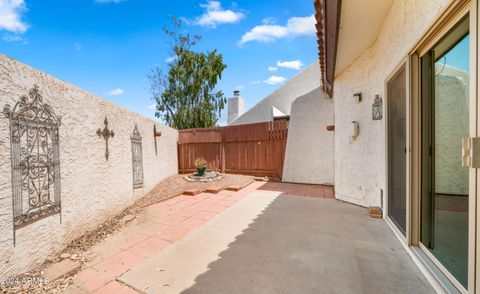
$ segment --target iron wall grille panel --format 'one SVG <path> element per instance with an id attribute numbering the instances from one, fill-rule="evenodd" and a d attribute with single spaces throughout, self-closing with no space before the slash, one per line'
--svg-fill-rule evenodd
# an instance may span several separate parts
<path id="1" fill-rule="evenodd" d="M 132 152 L 132 162 L 133 184 L 133 188 L 135 189 L 144 187 L 143 161 L 142 142 L 142 138 L 138 130 L 137 126 L 135 126 L 133 133 L 131 136 Z"/>
<path id="2" fill-rule="evenodd" d="M 60 158 L 59 153 L 59 126 L 61 122 L 61 117 L 55 115 L 53 108 L 43 102 L 43 97 L 37 86 L 34 86 L 27 95 L 22 96 L 12 109 L 6 104 L 3 112 L 10 122 L 11 157 L 12 169 L 12 193 L 14 229 L 22 227 L 41 219 L 61 212 Z"/>

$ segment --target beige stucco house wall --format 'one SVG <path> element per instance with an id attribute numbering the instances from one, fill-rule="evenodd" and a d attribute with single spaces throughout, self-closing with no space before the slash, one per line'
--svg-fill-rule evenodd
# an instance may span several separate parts
<path id="1" fill-rule="evenodd" d="M 387 78 L 402 61 L 415 43 L 451 1 L 445 0 L 410 0 L 402 1 L 396 0 L 392 5 L 379 34 L 374 44 L 344 70 L 336 75 L 334 89 L 335 135 L 335 196 L 339 199 L 365 206 L 374 205 L 381 206 L 381 195 L 385 188 L 385 167 L 386 163 L 385 148 L 385 119 L 377 121 L 372 120 L 372 104 L 376 93 L 385 99 L 384 86 Z M 360 133 L 356 140 L 350 143 L 351 121 L 357 121 L 360 126 Z M 356 92 L 362 92 L 363 101 L 357 104 L 352 97 Z"/>
<path id="2" fill-rule="evenodd" d="M 0 54 L 0 110 L 8 103 L 13 107 L 22 95 L 26 95 L 35 84 L 43 94 L 44 102 L 50 105 L 56 114 L 62 116 L 62 122 L 59 128 L 59 148 L 60 152 L 62 223 L 58 214 L 44 218 L 17 230 L 15 247 L 13 241 L 11 155 L 10 145 L 9 119 L 0 113 L 0 224 L 0 271 L 4 277 L 25 271 L 35 265 L 44 262 L 49 255 L 59 251 L 72 240 L 82 235 L 85 231 L 96 228 L 98 224 L 132 204 L 148 192 L 159 182 L 167 177 L 177 173 L 177 131 L 113 104 L 85 91 Z M 136 124 L 142 137 L 143 157 L 144 187 L 133 190 L 131 136 Z M 105 158 L 105 140 L 96 134 L 97 129 L 105 127 L 103 122 L 106 115 L 111 129 L 116 134 L 109 142 L 110 156 L 108 162 Z M 153 131 L 154 123 L 162 135 L 157 138 L 158 154 L 155 153 Z"/>
<path id="3" fill-rule="evenodd" d="M 333 125 L 334 120 L 333 115 L 333 101 L 324 94 L 320 87 L 298 98 L 292 103 L 286 151 L 282 181 L 315 184 L 334 184 L 334 133 L 326 130 L 326 125 Z"/>
<path id="4" fill-rule="evenodd" d="M 292 102 L 297 98 L 312 91 L 320 86 L 320 71 L 318 63 L 313 63 L 289 80 L 281 87 L 268 96 L 263 99 L 250 109 L 233 121 L 228 125 L 235 125 L 248 124 L 268 121 L 272 121 L 274 112 L 279 111 L 284 115 L 290 115 Z"/>

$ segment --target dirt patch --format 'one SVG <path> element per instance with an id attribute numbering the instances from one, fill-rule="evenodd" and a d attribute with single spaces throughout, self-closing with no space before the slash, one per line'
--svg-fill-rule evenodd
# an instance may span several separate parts
<path id="1" fill-rule="evenodd" d="M 161 182 L 149 193 L 134 204 L 120 213 L 101 224 L 94 230 L 87 232 L 81 237 L 69 243 L 64 250 L 60 252 L 54 257 L 49 259 L 40 267 L 36 270 L 12 278 L 19 282 L 6 285 L 0 284 L 0 293 L 63 293 L 67 286 L 73 284 L 74 275 L 70 275 L 56 280 L 45 285 L 26 285 L 21 281 L 32 279 L 42 281 L 45 269 L 51 264 L 58 262 L 66 258 L 79 261 L 82 265 L 86 262 L 91 260 L 91 253 L 89 249 L 106 238 L 117 232 L 129 222 L 134 219 L 145 208 L 151 205 L 171 198 L 179 195 L 188 189 L 196 189 L 203 191 L 212 186 L 223 188 L 233 185 L 244 187 L 253 181 L 253 177 L 240 175 L 226 175 L 220 180 L 213 182 L 190 182 L 184 179 L 184 175 L 174 175 Z"/>
<path id="2" fill-rule="evenodd" d="M 190 189 L 197 189 L 204 192 L 208 187 L 215 186 L 223 189 L 233 185 L 242 187 L 253 181 L 253 177 L 240 175 L 230 175 L 226 174 L 222 179 L 212 182 L 190 182 L 182 178 L 186 175 L 175 175 L 170 177 L 163 181 L 158 185 L 148 194 L 137 202 L 136 205 L 140 207 L 145 207 L 183 193 L 183 191 Z"/>

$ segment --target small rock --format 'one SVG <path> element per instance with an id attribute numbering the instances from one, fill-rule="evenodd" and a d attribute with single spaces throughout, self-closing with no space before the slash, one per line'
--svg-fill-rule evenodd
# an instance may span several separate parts
<path id="1" fill-rule="evenodd" d="M 72 254 L 70 257 L 71 260 L 78 260 L 79 259 L 79 255 L 77 254 Z"/>
<path id="2" fill-rule="evenodd" d="M 65 259 L 72 257 L 71 256 L 71 254 L 69 253 L 64 253 L 60 255 L 60 258 Z"/>
<path id="3" fill-rule="evenodd" d="M 135 215 L 131 214 L 127 215 L 123 218 L 124 223 L 125 222 L 128 222 L 133 220 L 134 218 L 135 220 Z"/>

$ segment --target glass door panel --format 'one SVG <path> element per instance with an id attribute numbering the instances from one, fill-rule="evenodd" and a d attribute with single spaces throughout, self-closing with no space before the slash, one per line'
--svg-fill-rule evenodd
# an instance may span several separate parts
<path id="1" fill-rule="evenodd" d="M 468 273 L 468 213 L 469 169 L 461 166 L 462 138 L 469 136 L 469 49 L 468 18 L 466 18 L 449 33 L 428 53 L 422 57 L 422 176 L 422 216 L 421 239 L 422 243 L 449 272 L 466 288 Z"/>

